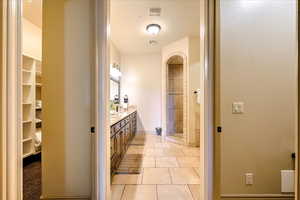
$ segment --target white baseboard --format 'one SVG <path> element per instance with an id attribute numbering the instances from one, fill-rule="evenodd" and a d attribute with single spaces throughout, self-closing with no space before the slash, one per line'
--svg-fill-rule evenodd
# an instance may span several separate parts
<path id="1" fill-rule="evenodd" d="M 295 198 L 294 194 L 222 194 L 221 197 L 223 199 L 282 199 L 293 199 Z"/>
<path id="2" fill-rule="evenodd" d="M 195 143 L 192 143 L 188 144 L 188 146 L 193 147 L 199 147 L 199 143 L 198 145 Z"/>
<path id="3" fill-rule="evenodd" d="M 41 196 L 40 199 L 43 200 L 90 200 L 91 198 L 87 196 L 68 196 L 70 197 L 66 196 L 62 197 L 63 196 L 44 196 L 46 197 Z"/>

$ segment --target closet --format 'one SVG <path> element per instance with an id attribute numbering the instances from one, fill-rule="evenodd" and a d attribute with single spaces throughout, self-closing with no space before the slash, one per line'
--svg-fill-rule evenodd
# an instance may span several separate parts
<path id="1" fill-rule="evenodd" d="M 41 137 L 42 131 L 41 133 L 42 121 L 42 103 L 41 99 L 42 81 L 41 74 L 42 76 L 41 67 L 41 61 L 37 59 L 33 58 L 29 56 L 23 55 L 22 58 L 22 74 L 21 78 L 22 82 L 22 119 L 23 127 L 22 125 L 23 145 L 23 158 L 25 158 L 32 155 L 37 154 L 41 152 Z"/>
<path id="2" fill-rule="evenodd" d="M 22 141 L 23 171 L 23 200 L 39 200 L 41 196 L 42 158 L 42 127 L 43 121 L 42 114 L 43 110 L 42 103 L 42 0 L 24 0 L 23 2 L 22 25 L 22 55 L 21 64 L 19 69 L 20 79 L 20 104 L 22 115 L 21 124 Z"/>

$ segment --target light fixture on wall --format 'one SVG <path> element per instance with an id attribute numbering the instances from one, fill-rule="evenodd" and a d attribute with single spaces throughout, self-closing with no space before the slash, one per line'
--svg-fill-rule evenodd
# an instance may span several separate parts
<path id="1" fill-rule="evenodd" d="M 111 65 L 110 68 L 110 75 L 112 78 L 119 79 L 122 75 L 122 74 L 118 68 L 117 68 L 113 65 Z"/>
<path id="2" fill-rule="evenodd" d="M 153 35 L 157 35 L 161 30 L 161 26 L 158 24 L 149 24 L 148 26 L 147 24 L 146 30 L 149 34 Z"/>

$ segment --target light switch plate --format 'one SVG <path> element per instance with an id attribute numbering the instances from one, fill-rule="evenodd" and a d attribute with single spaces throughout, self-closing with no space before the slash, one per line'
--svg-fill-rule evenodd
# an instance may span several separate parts
<path id="1" fill-rule="evenodd" d="M 235 114 L 243 114 L 244 112 L 244 102 L 233 102 L 232 107 L 232 113 Z"/>
<path id="2" fill-rule="evenodd" d="M 253 173 L 246 173 L 245 176 L 245 181 L 246 185 L 253 185 L 254 181 L 254 177 Z"/>

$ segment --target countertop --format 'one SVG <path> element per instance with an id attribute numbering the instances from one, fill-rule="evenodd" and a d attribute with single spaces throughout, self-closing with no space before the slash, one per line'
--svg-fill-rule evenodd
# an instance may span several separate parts
<path id="1" fill-rule="evenodd" d="M 130 106 L 127 111 L 123 111 L 118 113 L 119 114 L 111 114 L 110 117 L 110 124 L 111 126 L 122 120 L 128 116 L 136 111 L 137 111 L 137 110 L 136 106 Z"/>

